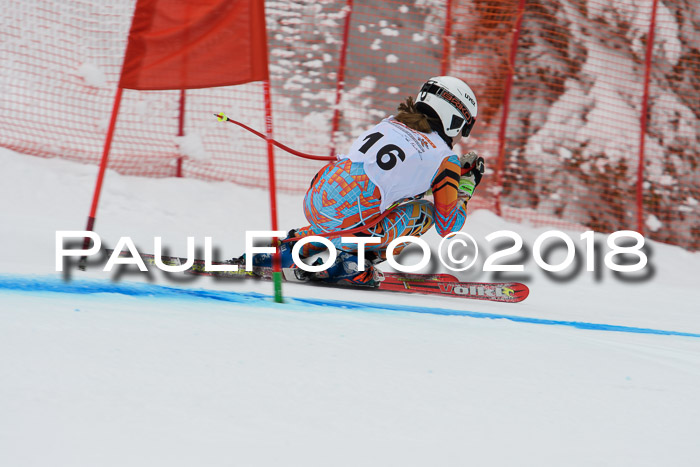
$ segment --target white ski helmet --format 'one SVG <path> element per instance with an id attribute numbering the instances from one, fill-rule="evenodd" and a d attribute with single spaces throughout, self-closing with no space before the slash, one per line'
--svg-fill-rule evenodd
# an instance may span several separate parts
<path id="1" fill-rule="evenodd" d="M 450 76 L 431 77 L 422 87 L 416 99 L 416 108 L 420 111 L 429 115 L 433 113 L 440 119 L 445 135 L 449 137 L 455 137 L 461 132 L 464 137 L 468 136 L 475 123 L 477 112 L 477 103 L 475 95 L 469 86 L 463 80 Z"/>

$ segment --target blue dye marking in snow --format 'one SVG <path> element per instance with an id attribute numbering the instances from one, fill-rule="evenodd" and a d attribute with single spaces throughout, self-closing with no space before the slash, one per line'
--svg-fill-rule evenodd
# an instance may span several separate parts
<path id="1" fill-rule="evenodd" d="M 272 296 L 253 292 L 240 292 L 199 289 L 188 289 L 141 283 L 120 283 L 92 280 L 83 280 L 67 282 L 55 277 L 22 277 L 7 275 L 0 275 L 0 290 L 27 292 L 48 292 L 74 294 L 99 294 L 104 293 L 143 297 L 205 299 L 257 306 L 277 306 L 272 301 Z M 684 332 L 594 323 L 533 318 L 511 315 L 417 306 L 354 302 L 328 299 L 300 298 L 290 298 L 286 302 L 306 308 L 310 305 L 327 308 L 331 307 L 349 310 L 383 312 L 391 311 L 420 313 L 447 316 L 461 316 L 485 319 L 503 319 L 515 322 L 546 325 L 558 325 L 590 330 L 677 336 L 700 338 L 700 334 Z"/>
<path id="2" fill-rule="evenodd" d="M 111 293 L 132 296 L 171 298 L 180 298 L 185 297 L 211 299 L 229 302 L 252 304 L 265 301 L 268 297 L 267 295 L 251 292 L 242 293 L 199 289 L 185 289 L 145 283 L 120 283 L 94 280 L 64 281 L 55 277 L 24 277 L 0 275 L 0 289 L 13 290 L 27 292 L 50 292 L 74 294 L 90 294 Z"/>

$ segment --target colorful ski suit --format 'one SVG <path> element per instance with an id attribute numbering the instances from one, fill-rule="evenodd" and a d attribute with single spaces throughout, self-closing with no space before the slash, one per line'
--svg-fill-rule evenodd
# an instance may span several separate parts
<path id="1" fill-rule="evenodd" d="M 456 196 L 461 172 L 459 159 L 436 132 L 428 134 L 416 131 L 389 117 L 359 137 L 351 147 L 347 155 L 338 155 L 338 160 L 323 167 L 314 178 L 304 200 L 305 216 L 311 225 L 297 230 L 295 236 L 303 236 L 361 228 L 356 233 L 341 236 L 376 237 L 381 239 L 380 244 L 368 244 L 365 249 L 384 259 L 386 247 L 394 239 L 401 236 L 422 236 L 434 224 L 441 237 L 461 229 L 466 219 L 466 202 Z M 301 251 L 302 256 L 309 256 L 326 248 L 319 244 L 309 242 Z M 341 244 L 340 236 L 330 238 L 339 250 L 354 251 L 356 244 Z M 432 188 L 434 204 L 419 198 Z M 364 230 L 360 226 L 373 224 L 381 216 L 385 216 L 374 225 Z M 402 244 L 396 248 L 395 255 L 406 245 Z"/>

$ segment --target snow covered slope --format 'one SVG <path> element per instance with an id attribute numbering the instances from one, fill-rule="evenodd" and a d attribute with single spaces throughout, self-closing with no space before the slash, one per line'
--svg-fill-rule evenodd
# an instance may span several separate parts
<path id="1" fill-rule="evenodd" d="M 695 465 L 700 452 L 697 437 L 700 427 L 700 302 L 693 292 L 700 256 L 665 244 L 650 243 L 648 276 L 631 283 L 597 265 L 598 273 L 568 270 L 553 278 L 541 272 L 532 259 L 532 243 L 544 230 L 506 222 L 485 211 L 472 212 L 465 228 L 488 252 L 494 249 L 483 237 L 504 228 L 523 237 L 528 255 L 509 259 L 524 262 L 525 272 L 510 275 L 530 285 L 531 297 L 519 305 L 285 285 L 286 305 L 270 302 L 271 284 L 246 281 L 229 282 L 130 272 L 114 277 L 97 269 L 71 273 L 71 290 L 54 270 L 55 230 L 82 230 L 87 215 L 97 168 L 59 160 L 35 158 L 0 149 L 4 177 L 0 197 L 0 466 L 369 465 Z M 174 254 L 185 254 L 185 236 L 212 236 L 222 259 L 241 254 L 245 230 L 268 230 L 267 194 L 223 183 L 127 177 L 108 172 L 95 228 L 109 246 L 121 236 L 131 236 L 142 251 L 150 252 L 157 234 Z M 300 198 L 281 197 L 280 224 L 286 229 L 304 224 Z M 693 334 L 689 336 L 642 334 L 630 328 Z M 493 273 L 462 274 L 464 280 L 492 280 Z M 577 231 L 570 231 L 582 260 L 585 253 Z M 568 326 L 571 321 L 591 324 L 587 330 Z M 435 248 L 440 239 L 432 232 L 426 238 Z M 549 261 L 557 263 L 564 253 L 558 249 Z M 603 325 L 627 327 L 610 333 Z M 110 288 L 116 278 L 123 289 Z"/>

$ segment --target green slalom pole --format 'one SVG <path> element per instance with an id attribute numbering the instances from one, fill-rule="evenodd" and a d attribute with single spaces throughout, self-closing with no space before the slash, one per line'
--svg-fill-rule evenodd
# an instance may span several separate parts
<path id="1" fill-rule="evenodd" d="M 282 303 L 284 302 L 283 298 L 282 287 L 283 278 L 281 270 L 281 256 L 280 249 L 281 243 L 279 239 L 273 237 L 273 244 L 276 250 L 272 258 L 272 263 L 273 269 L 272 276 L 274 292 L 274 301 L 277 303 Z"/>
<path id="2" fill-rule="evenodd" d="M 272 272 L 272 276 L 274 288 L 274 301 L 277 303 L 284 303 L 282 292 L 282 272 Z"/>

